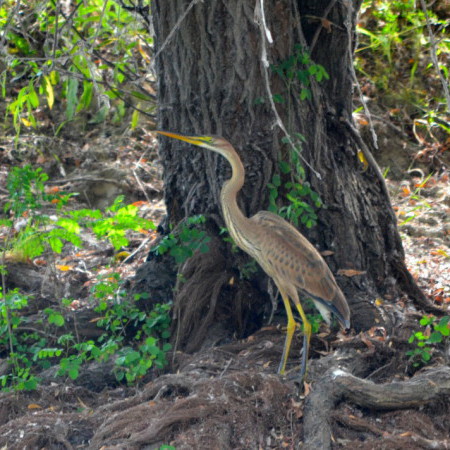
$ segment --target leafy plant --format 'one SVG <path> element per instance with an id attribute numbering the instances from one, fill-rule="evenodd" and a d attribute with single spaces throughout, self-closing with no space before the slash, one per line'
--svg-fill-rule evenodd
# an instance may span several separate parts
<path id="1" fill-rule="evenodd" d="M 289 221 L 297 227 L 301 224 L 305 225 L 307 228 L 311 228 L 317 224 L 317 215 L 314 209 L 308 202 L 312 202 L 317 209 L 323 205 L 319 195 L 311 189 L 310 184 L 304 180 L 304 173 L 303 168 L 299 169 L 300 164 L 297 160 L 297 171 L 293 173 L 291 166 L 282 160 L 279 164 L 281 174 L 275 174 L 272 179 L 271 183 L 268 184 L 269 192 L 269 210 L 280 215 Z M 284 196 L 286 205 L 278 208 L 278 202 L 280 195 Z M 288 181 L 283 184 L 281 176 L 288 177 Z"/>
<path id="2" fill-rule="evenodd" d="M 138 215 L 139 209 L 134 204 L 126 205 L 123 204 L 124 197 L 123 195 L 116 198 L 112 206 L 106 209 L 106 215 L 99 210 L 91 210 L 85 209 L 71 212 L 70 216 L 77 221 L 81 219 L 88 220 L 84 222 L 85 226 L 90 227 L 98 238 L 106 237 L 116 250 L 122 247 L 126 247 L 129 242 L 125 234 L 129 231 L 137 231 L 156 228 L 152 221 L 142 218 Z"/>
<path id="3" fill-rule="evenodd" d="M 151 367 L 163 368 L 167 364 L 166 353 L 172 348 L 167 341 L 170 336 L 170 304 L 156 304 L 152 310 L 148 313 L 139 309 L 137 303 L 145 295 L 135 295 L 135 302 L 125 301 L 119 301 L 125 294 L 120 288 L 122 283 L 119 274 L 115 273 L 101 279 L 92 288 L 93 299 L 98 303 L 94 310 L 102 315 L 97 321 L 97 325 L 105 330 L 97 341 L 92 340 L 77 342 L 72 334 L 67 334 L 60 336 L 57 342 L 61 347 L 55 348 L 45 348 L 40 350 L 39 357 L 59 358 L 58 376 L 68 376 L 74 380 L 78 378 L 82 365 L 90 361 L 106 361 L 114 356 L 114 372 L 118 381 L 134 382 L 146 374 Z M 57 314 L 53 311 L 47 311 L 49 323 L 60 322 Z"/>
<path id="4" fill-rule="evenodd" d="M 7 101 L 7 118 L 12 117 L 12 124 L 18 135 L 22 126 L 37 128 L 40 126 L 38 111 L 46 107 L 50 110 L 57 107 L 65 112 L 56 127 L 58 132 L 64 124 L 74 119 L 80 112 L 96 108 L 91 123 L 100 123 L 109 115 L 116 121 L 122 120 L 125 114 L 124 105 L 132 105 L 132 98 L 151 103 L 149 110 L 154 110 L 152 96 L 144 90 L 137 80 L 145 73 L 149 58 L 146 46 L 153 41 L 146 26 L 139 26 L 134 14 L 119 1 L 87 0 L 79 3 L 69 11 L 58 2 L 43 0 L 29 3 L 5 1 L 0 4 L 0 28 L 2 32 L 2 43 L 7 53 L 0 78 L 2 82 L 2 95 Z M 135 84 L 135 89 L 123 89 L 124 83 Z M 132 119 L 136 125 L 138 113 Z M 23 86 L 19 89 L 15 88 L 18 82 Z"/>
<path id="5" fill-rule="evenodd" d="M 194 254 L 195 251 L 200 251 L 201 253 L 205 253 L 209 251 L 208 243 L 211 239 L 206 232 L 194 227 L 196 225 L 205 223 L 205 217 L 201 215 L 198 215 L 187 218 L 183 224 L 179 228 L 163 238 L 158 245 L 151 250 L 158 255 L 162 255 L 168 253 L 175 259 L 176 263 L 181 264 Z"/>
<path id="6" fill-rule="evenodd" d="M 0 354 L 7 354 L 6 361 L 11 365 L 11 370 L 7 373 L 0 376 L 0 385 L 2 389 L 27 390 L 34 390 L 39 382 L 39 378 L 34 375 L 35 366 L 47 369 L 50 365 L 49 359 L 60 356 L 62 351 L 58 348 L 48 347 L 48 339 L 35 332 L 29 332 L 30 327 L 25 318 L 21 315 L 21 311 L 29 306 L 29 298 L 20 293 L 18 289 L 11 290 L 5 294 L 0 287 Z M 61 326 L 61 315 L 48 307 L 46 313 L 48 317 L 47 324 Z"/>
<path id="7" fill-rule="evenodd" d="M 412 220 L 416 218 L 418 212 L 427 209 L 431 209 L 431 205 L 421 196 L 421 191 L 426 185 L 432 176 L 430 173 L 420 184 L 416 185 L 416 189 L 412 192 L 410 191 L 409 187 L 402 187 L 402 195 L 406 197 L 410 203 L 415 205 L 414 207 L 409 209 L 408 212 L 400 211 L 400 214 L 403 219 L 398 225 L 400 227 L 405 225 Z"/>
<path id="8" fill-rule="evenodd" d="M 291 93 L 293 88 L 297 89 L 298 83 L 300 84 L 299 99 L 302 101 L 307 99 L 311 99 L 312 95 L 311 91 L 309 87 L 311 83 L 311 78 L 313 78 L 318 82 L 329 79 L 329 75 L 323 66 L 312 61 L 310 54 L 303 46 L 297 43 L 294 47 L 294 53 L 289 57 L 278 64 L 271 66 L 272 71 L 280 77 L 284 82 L 288 93 Z M 275 103 L 284 103 L 285 99 L 283 95 L 275 93 L 274 98 Z"/>
<path id="9" fill-rule="evenodd" d="M 395 0 L 391 1 L 381 0 L 364 0 L 360 11 L 360 21 L 357 27 L 360 44 L 356 54 L 356 68 L 381 91 L 385 93 L 384 97 L 398 108 L 399 104 L 406 105 L 415 116 L 423 114 L 438 127 L 445 123 L 436 116 L 446 115 L 445 102 L 442 97 L 436 96 L 438 76 L 432 62 L 434 51 L 431 44 L 432 38 L 426 28 L 426 16 L 414 0 Z M 448 81 L 448 57 L 450 53 L 450 43 L 447 37 L 448 23 L 447 18 L 439 18 L 430 7 L 426 13 L 429 19 L 436 44 L 436 55 L 440 71 Z"/>
<path id="10" fill-rule="evenodd" d="M 310 185 L 306 180 L 306 175 L 301 159 L 302 145 L 305 141 L 305 137 L 300 133 L 296 132 L 291 136 L 282 138 L 282 143 L 287 145 L 288 149 L 287 160 L 281 160 L 279 164 L 279 173 L 275 173 L 269 185 L 269 210 L 285 218 L 297 227 L 302 224 L 308 228 L 315 226 L 317 222 L 317 217 L 313 205 L 317 208 L 321 207 L 322 203 L 318 194 L 312 190 Z M 291 102 L 293 98 L 302 101 L 311 99 L 312 95 L 310 88 L 312 78 L 317 82 L 321 82 L 330 78 L 323 66 L 314 62 L 306 49 L 297 44 L 292 55 L 278 64 L 271 66 L 272 70 L 283 81 L 285 88 L 284 94 L 276 94 L 273 99 L 277 103 L 285 103 L 288 113 L 292 108 Z M 280 199 L 283 206 L 279 207 Z"/>
<path id="11" fill-rule="evenodd" d="M 105 333 L 99 341 L 77 342 L 71 334 L 64 334 L 55 343 L 35 332 L 26 331 L 29 327 L 21 311 L 28 307 L 29 298 L 23 295 L 16 289 L 7 291 L 4 281 L 5 266 L 0 266 L 3 277 L 0 289 L 0 352 L 7 355 L 7 360 L 11 365 L 10 372 L 0 377 L 0 386 L 5 389 L 34 389 L 40 381 L 34 374 L 38 367 L 48 368 L 52 361 L 60 361 L 59 374 L 77 379 L 81 365 L 90 360 L 104 360 L 116 354 L 116 375 L 119 380 L 126 379 L 129 383 L 142 376 L 153 365 L 162 368 L 166 362 L 165 355 L 171 346 L 166 342 L 160 347 L 159 340 L 166 341 L 169 336 L 170 318 L 168 314 L 171 305 L 158 305 L 149 313 L 141 311 L 136 303 L 142 296 L 136 295 L 134 303 L 121 301 L 125 295 L 118 274 L 111 274 L 107 280 L 101 280 L 94 286 L 93 295 L 97 303 L 96 310 L 104 315 L 97 323 L 105 328 Z M 7 179 L 8 199 L 5 209 L 10 218 L 1 220 L 0 226 L 6 227 L 7 233 L 0 249 L 0 256 L 4 261 L 19 253 L 21 258 L 31 258 L 42 254 L 45 250 L 60 253 L 65 243 L 82 246 L 81 233 L 90 228 L 99 239 L 107 238 L 116 249 L 128 245 L 127 232 L 153 228 L 153 223 L 139 217 L 137 206 L 123 204 L 123 197 L 118 197 L 112 206 L 103 213 L 98 210 L 63 211 L 62 207 L 70 197 L 59 192 L 48 195 L 46 188 L 47 175 L 40 170 L 26 166 L 13 168 Z M 64 314 L 52 308 L 42 310 L 46 325 L 61 327 L 65 324 Z M 55 203 L 57 211 L 51 216 L 42 212 L 44 208 L 48 208 Z M 63 305 L 68 306 L 72 301 L 63 299 Z"/>
<path id="12" fill-rule="evenodd" d="M 122 283 L 119 274 L 115 273 L 101 280 L 93 287 L 93 297 L 99 302 L 95 310 L 103 315 L 96 324 L 105 329 L 106 333 L 98 340 L 103 343 L 103 347 L 114 348 L 114 352 L 117 356 L 115 373 L 118 380 L 121 381 L 125 378 L 128 382 L 132 382 L 141 377 L 154 365 L 158 368 L 163 368 L 167 363 L 165 356 L 171 347 L 167 340 L 170 336 L 170 319 L 169 312 L 171 308 L 171 304 L 156 304 L 150 313 L 145 312 L 138 308 L 137 302 L 147 296 L 138 293 L 134 298 L 135 302 L 121 301 L 125 293 L 120 287 Z M 132 334 L 131 345 L 124 345 L 126 336 Z M 158 345 L 160 340 L 164 342 L 162 346 Z"/>
<path id="13" fill-rule="evenodd" d="M 420 321 L 420 325 L 428 329 L 424 331 L 418 331 L 412 334 L 408 341 L 411 344 L 416 344 L 416 348 L 408 351 L 406 353 L 415 368 L 429 363 L 432 357 L 435 348 L 437 344 L 444 343 L 447 348 L 450 344 L 450 316 L 445 316 L 438 320 L 435 316 L 423 316 Z M 434 330 L 430 332 L 430 327 Z"/>
<path id="14" fill-rule="evenodd" d="M 45 182 L 49 177 L 39 168 L 34 170 L 28 165 L 22 168 L 14 167 L 8 176 L 7 187 L 9 194 L 9 200 L 5 206 L 5 211 L 10 214 L 13 218 L 0 220 L 0 226 L 6 226 L 10 229 L 9 238 L 5 241 L 3 250 L 10 259 L 22 260 L 39 256 L 47 249 L 51 249 L 54 253 L 61 253 L 65 243 L 70 243 L 76 247 L 82 247 L 83 243 L 81 236 L 82 230 L 90 227 L 98 238 L 107 238 L 116 250 L 128 245 L 127 232 L 154 229 L 155 225 L 150 221 L 138 216 L 139 209 L 134 205 L 123 205 L 124 196 L 117 197 L 112 206 L 103 213 L 99 210 L 84 209 L 62 213 L 61 206 L 67 203 L 69 196 L 61 193 L 53 194 L 47 194 L 45 190 Z M 57 203 L 60 213 L 59 217 L 52 217 L 37 211 L 52 203 Z M 18 233 L 12 231 L 19 221 L 21 222 Z"/>

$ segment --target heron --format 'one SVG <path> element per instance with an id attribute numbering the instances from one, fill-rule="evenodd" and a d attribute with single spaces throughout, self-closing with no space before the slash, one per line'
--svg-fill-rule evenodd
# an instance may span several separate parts
<path id="1" fill-rule="evenodd" d="M 281 360 L 278 369 L 280 375 L 285 374 L 286 365 L 294 333 L 298 325 L 294 318 L 290 301 L 292 301 L 300 316 L 303 327 L 303 349 L 300 373 L 300 381 L 304 379 L 306 373 L 312 328 L 299 299 L 299 292 L 310 298 L 326 322 L 331 325 L 331 312 L 336 316 L 343 328 L 350 328 L 350 310 L 348 304 L 331 271 L 319 252 L 295 227 L 279 216 L 268 211 L 260 211 L 249 218 L 244 215 L 237 203 L 237 196 L 244 184 L 245 170 L 239 155 L 230 143 L 222 137 L 212 136 L 189 136 L 166 131 L 156 130 L 158 134 L 185 142 L 214 152 L 223 156 L 232 167 L 232 176 L 223 184 L 220 195 L 220 203 L 225 223 L 236 245 L 256 260 L 268 276 L 272 278 L 280 293 L 287 315 L 287 331 Z"/>

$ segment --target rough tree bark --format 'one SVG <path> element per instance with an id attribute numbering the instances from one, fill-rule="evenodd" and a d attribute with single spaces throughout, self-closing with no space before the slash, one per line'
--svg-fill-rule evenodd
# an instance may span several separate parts
<path id="1" fill-rule="evenodd" d="M 420 302 L 425 301 L 404 265 L 404 255 L 394 216 L 383 180 L 372 164 L 366 172 L 361 169 L 356 154 L 361 144 L 351 124 L 353 80 L 352 53 L 355 43 L 355 23 L 360 2 L 324 0 L 282 0 L 264 3 L 265 22 L 273 37 L 273 44 L 268 43 L 255 19 L 255 0 L 210 0 L 196 3 L 189 0 L 175 0 L 168 2 L 153 2 L 153 17 L 156 34 L 158 87 L 160 128 L 189 134 L 221 134 L 234 145 L 244 162 L 247 180 L 238 201 L 245 214 L 251 215 L 268 206 L 267 184 L 279 170 L 278 161 L 287 158 L 291 148 L 282 142 L 284 134 L 277 125 L 265 78 L 268 72 L 270 91 L 284 98 L 284 103 L 276 103 L 276 110 L 290 133 L 301 133 L 305 138 L 302 148 L 306 177 L 326 206 L 318 211 L 318 225 L 312 229 L 300 229 L 321 251 L 328 250 L 327 263 L 336 275 L 340 269 L 350 269 L 363 273 L 353 277 L 336 276 L 352 308 L 352 325 L 357 329 L 369 328 L 380 315 L 372 302 L 378 295 L 393 301 L 401 292 Z M 225 324 L 229 334 L 243 335 L 262 324 L 264 307 L 268 302 L 264 283 L 230 280 L 247 260 L 245 255 L 232 253 L 230 245 L 217 238 L 209 255 L 197 255 L 184 266 L 185 283 L 179 289 L 175 300 L 179 317 L 180 347 L 192 351 L 202 345 L 209 326 Z M 161 139 L 160 154 L 164 169 L 165 198 L 169 223 L 175 226 L 185 217 L 201 213 L 208 217 L 212 235 L 223 224 L 218 203 L 219 193 L 223 182 L 229 175 L 228 163 L 221 157 L 169 139 Z M 300 48 L 310 53 L 313 61 L 324 66 L 331 78 L 318 83 L 311 79 L 311 98 L 299 101 L 301 86 L 297 80 L 288 87 L 273 70 L 265 68 L 261 58 L 264 45 L 270 64 L 277 66 L 290 58 Z M 186 11 L 184 19 L 177 23 Z"/>

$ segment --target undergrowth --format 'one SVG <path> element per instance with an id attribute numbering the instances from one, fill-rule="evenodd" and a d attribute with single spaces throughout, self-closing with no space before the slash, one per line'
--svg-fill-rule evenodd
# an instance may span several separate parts
<path id="1" fill-rule="evenodd" d="M 7 180 L 9 199 L 4 208 L 7 218 L 1 219 L 0 264 L 2 281 L 0 289 L 0 353 L 10 368 L 0 376 L 0 385 L 3 389 L 28 390 L 35 389 L 39 381 L 37 373 L 54 365 L 59 365 L 58 375 L 76 379 L 83 364 L 91 360 L 102 361 L 114 358 L 114 372 L 118 381 L 135 382 L 144 376 L 151 367 L 163 368 L 166 363 L 165 356 L 169 348 L 170 305 L 156 304 L 150 312 L 146 312 L 139 302 L 147 297 L 143 294 L 136 294 L 131 300 L 122 286 L 123 282 L 116 272 L 99 279 L 93 286 L 88 307 L 93 308 L 99 315 L 96 325 L 105 330 L 100 338 L 95 340 L 82 341 L 72 333 L 59 333 L 54 330 L 65 326 L 65 313 L 74 308 L 74 299 L 61 299 L 59 307 L 46 307 L 40 315 L 37 323 L 31 323 L 26 314 L 33 301 L 33 297 L 6 286 L 6 275 L 10 264 L 20 262 L 26 263 L 34 258 L 47 256 L 48 264 L 56 260 L 50 256 L 60 254 L 65 247 L 80 248 L 84 246 L 83 234 L 91 231 L 99 241 L 107 240 L 117 251 L 126 248 L 129 243 L 128 234 L 156 228 L 151 221 L 139 217 L 137 205 L 123 205 L 123 197 L 118 197 L 106 211 L 85 209 L 79 210 L 69 210 L 66 206 L 71 197 L 61 192 L 47 193 L 45 182 L 48 176 L 40 170 L 27 166 L 12 168 Z M 55 269 L 67 270 L 55 264 Z"/>
<path id="2" fill-rule="evenodd" d="M 357 30 L 359 37 L 359 46 L 356 52 L 356 68 L 361 76 L 375 86 L 375 90 L 362 91 L 371 97 L 375 92 L 390 109 L 393 121 L 409 116 L 415 127 L 424 127 L 426 132 L 441 128 L 446 134 L 450 132 L 447 104 L 449 100 L 444 97 L 443 81 L 448 87 L 450 54 L 450 42 L 448 35 L 450 20 L 445 10 L 439 9 L 439 2 L 429 5 L 426 13 L 421 8 L 421 3 L 414 0 L 375 1 L 365 0 L 362 5 Z M 430 23 L 431 33 L 427 28 L 427 14 Z M 438 67 L 432 63 L 435 55 Z M 436 50 L 433 49 L 433 40 L 436 44 Z"/>

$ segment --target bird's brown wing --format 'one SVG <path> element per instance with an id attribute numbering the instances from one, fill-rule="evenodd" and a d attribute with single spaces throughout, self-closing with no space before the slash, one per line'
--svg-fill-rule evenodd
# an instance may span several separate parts
<path id="1" fill-rule="evenodd" d="M 343 323 L 348 324 L 350 313 L 346 300 L 336 282 L 332 273 L 320 254 L 312 244 L 295 228 L 281 217 L 267 211 L 261 211 L 249 219 L 258 226 L 261 234 L 260 239 L 260 246 L 261 252 L 266 254 L 261 257 L 271 261 L 272 266 L 279 266 L 278 274 L 285 283 L 289 283 L 304 291 L 316 300 L 321 302 L 329 309 L 335 312 Z"/>

